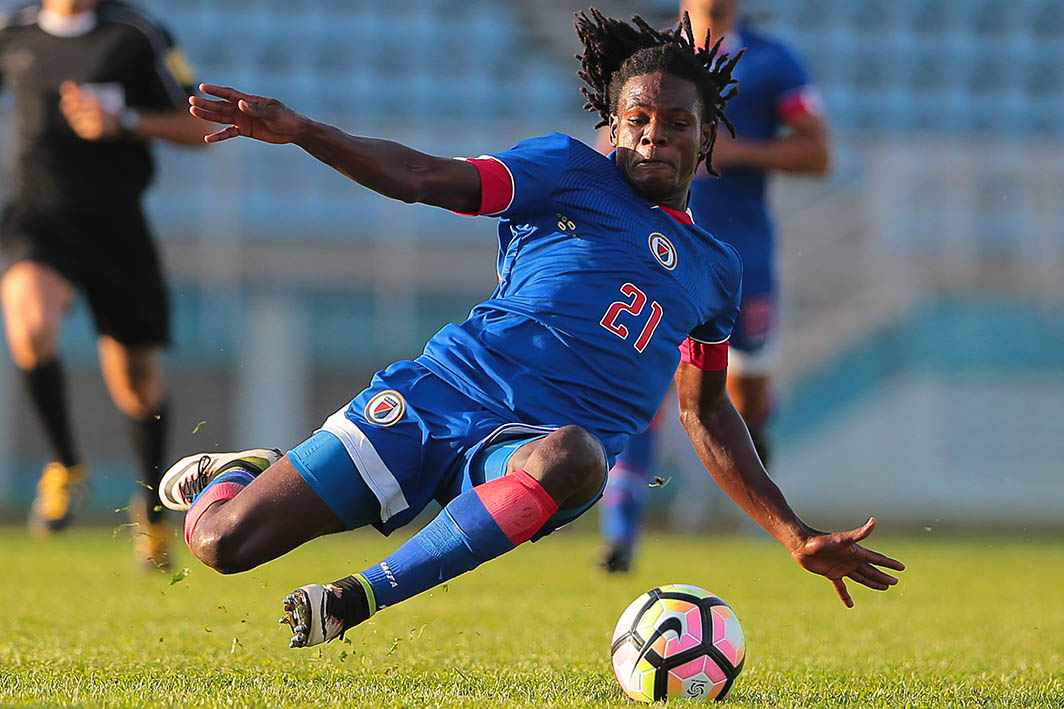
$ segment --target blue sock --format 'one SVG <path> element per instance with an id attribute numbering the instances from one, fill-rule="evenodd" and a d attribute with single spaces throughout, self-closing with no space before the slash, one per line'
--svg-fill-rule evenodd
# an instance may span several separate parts
<path id="1" fill-rule="evenodd" d="M 372 588 L 373 602 L 370 612 L 395 604 L 463 573 L 514 548 L 534 535 L 558 509 L 557 505 L 534 479 L 522 470 L 483 484 L 457 496 L 427 525 L 382 562 L 368 568 L 359 575 Z"/>
<path id="2" fill-rule="evenodd" d="M 600 525 L 603 536 L 608 543 L 625 546 L 629 551 L 633 548 L 642 524 L 648 480 L 653 467 L 657 438 L 656 429 L 649 429 L 643 433 L 631 438 L 627 447 L 611 470 L 603 500 L 600 506 Z"/>

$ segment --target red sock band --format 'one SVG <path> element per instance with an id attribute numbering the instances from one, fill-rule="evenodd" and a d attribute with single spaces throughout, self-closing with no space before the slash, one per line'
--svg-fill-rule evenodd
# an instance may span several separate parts
<path id="1" fill-rule="evenodd" d="M 485 508 L 512 543 L 516 546 L 532 538 L 546 523 L 551 516 L 559 509 L 558 505 L 535 479 L 523 470 L 517 470 L 510 474 L 475 487 L 474 490 Z"/>
<path id="2" fill-rule="evenodd" d="M 227 480 L 213 485 L 206 490 L 186 513 L 184 521 L 184 537 L 187 545 L 191 548 L 191 540 L 196 526 L 207 509 L 216 502 L 231 499 L 247 486 L 237 481 Z"/>

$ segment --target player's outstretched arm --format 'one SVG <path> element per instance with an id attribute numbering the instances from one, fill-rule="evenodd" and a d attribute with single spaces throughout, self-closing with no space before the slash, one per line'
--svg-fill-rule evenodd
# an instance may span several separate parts
<path id="1" fill-rule="evenodd" d="M 216 98 L 190 97 L 190 111 L 195 117 L 225 125 L 222 129 L 205 136 L 205 142 L 214 143 L 241 136 L 275 144 L 293 143 L 353 180 L 385 196 L 411 203 L 418 202 L 464 213 L 476 213 L 481 201 L 481 182 L 479 173 L 474 166 L 464 161 L 428 155 L 391 141 L 351 136 L 336 128 L 313 120 L 294 111 L 277 99 L 252 95 L 231 88 L 201 83 L 200 91 Z"/>
<path id="2" fill-rule="evenodd" d="M 809 527 L 791 509 L 782 493 L 769 477 L 758 457 L 745 424 L 730 401 L 725 388 L 726 372 L 705 371 L 686 363 L 681 363 L 676 375 L 681 420 L 700 458 L 721 487 L 756 521 L 785 546 L 799 566 L 830 579 L 844 605 L 852 608 L 853 602 L 844 582 L 845 577 L 875 590 L 886 590 L 898 580 L 877 567 L 904 570 L 902 563 L 866 548 L 858 544 L 874 530 L 875 520 L 871 518 L 859 528 L 841 533 L 826 533 Z"/>

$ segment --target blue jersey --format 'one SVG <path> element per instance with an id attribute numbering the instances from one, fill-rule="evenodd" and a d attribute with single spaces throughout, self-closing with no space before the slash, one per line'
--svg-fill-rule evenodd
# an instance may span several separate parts
<path id="1" fill-rule="evenodd" d="M 737 252 L 696 225 L 682 223 L 664 209 L 637 194 L 611 160 L 569 136 L 554 134 L 520 143 L 509 151 L 472 161 L 482 175 L 484 201 L 481 212 L 500 218 L 499 284 L 491 298 L 475 307 L 463 324 L 448 324 L 430 340 L 418 362 L 487 409 L 516 421 L 551 426 L 579 424 L 598 437 L 612 457 L 622 449 L 628 436 L 644 430 L 653 418 L 681 358 L 680 348 L 726 342 L 736 318 L 740 299 L 741 264 Z"/>
<path id="2" fill-rule="evenodd" d="M 734 36 L 728 38 L 726 51 L 733 52 L 744 46 L 747 50 L 732 72 L 738 80 L 739 93 L 727 103 L 726 113 L 740 139 L 768 140 L 776 136 L 788 119 L 803 113 L 819 113 L 819 102 L 811 86 L 808 72 L 796 55 L 785 45 L 752 30 L 743 22 Z M 720 179 L 709 176 L 703 167 L 692 184 L 690 206 L 696 222 L 710 231 L 718 238 L 736 247 L 743 259 L 744 292 L 749 297 L 774 291 L 774 230 L 766 205 L 766 172 L 757 169 L 737 166 L 722 169 Z"/>

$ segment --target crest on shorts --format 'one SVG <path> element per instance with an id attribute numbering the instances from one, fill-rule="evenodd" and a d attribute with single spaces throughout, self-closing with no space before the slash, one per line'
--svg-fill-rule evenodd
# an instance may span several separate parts
<path id="1" fill-rule="evenodd" d="M 405 412 L 405 401 L 401 394 L 394 390 L 387 390 L 374 395 L 367 403 L 364 410 L 364 416 L 367 421 L 382 426 L 389 426 L 400 420 Z"/>
<path id="2" fill-rule="evenodd" d="M 658 231 L 650 234 L 648 239 L 651 252 L 658 263 L 668 270 L 674 270 L 677 264 L 677 254 L 675 249 L 670 240 Z"/>

